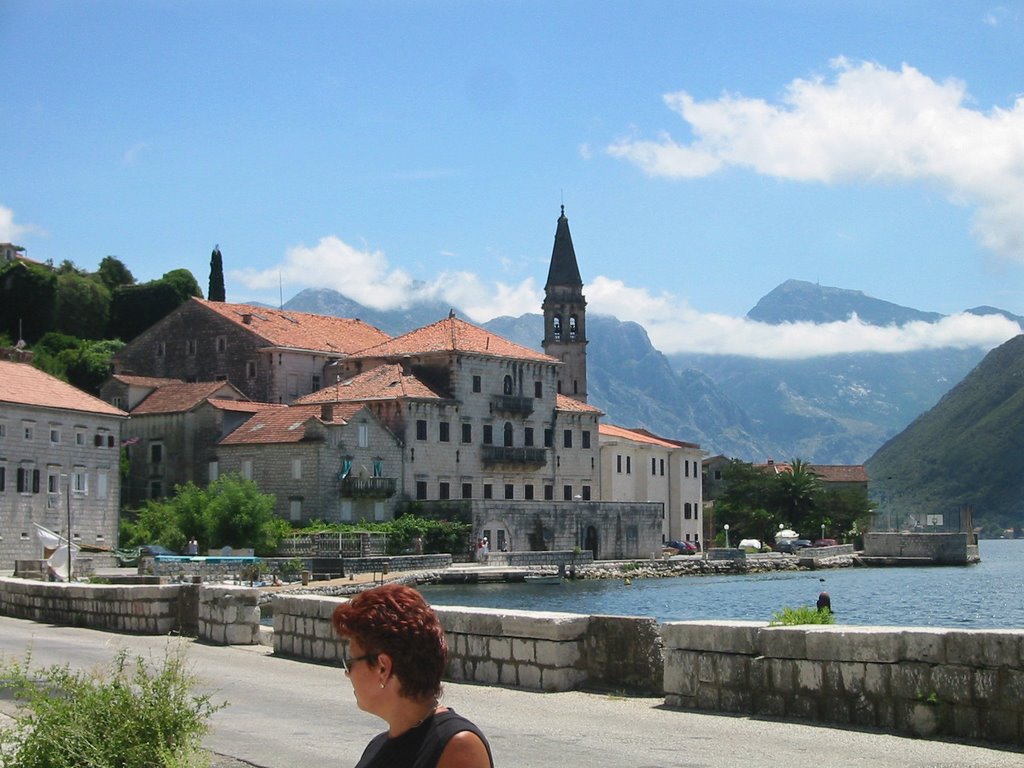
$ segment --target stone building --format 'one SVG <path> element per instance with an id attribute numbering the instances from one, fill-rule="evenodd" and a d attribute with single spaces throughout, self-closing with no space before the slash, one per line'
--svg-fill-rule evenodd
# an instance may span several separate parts
<path id="1" fill-rule="evenodd" d="M 610 424 L 600 424 L 600 435 L 602 479 L 601 486 L 603 499 L 614 501 L 645 501 L 662 503 L 664 510 L 661 532 L 663 542 L 676 540 L 690 542 L 703 549 L 704 543 L 701 464 L 703 453 L 699 445 L 660 437 L 642 429 L 628 429 Z"/>
<path id="2" fill-rule="evenodd" d="M 228 381 L 252 401 L 285 404 L 323 387 L 325 366 L 347 355 L 388 339 L 387 334 L 359 320 L 287 311 L 252 305 L 215 302 L 192 298 L 127 344 L 114 358 L 115 373 L 147 377 L 166 377 L 192 382 Z"/>
<path id="3" fill-rule="evenodd" d="M 366 405 L 359 403 L 298 405 L 259 412 L 219 442 L 217 448 L 219 471 L 237 473 L 256 483 L 261 490 L 276 495 L 276 514 L 298 526 L 317 519 L 332 523 L 358 520 L 381 521 L 393 518 L 397 492 L 401 491 L 403 475 L 402 450 L 399 442 Z"/>
<path id="4" fill-rule="evenodd" d="M 217 477 L 217 442 L 260 410 L 284 408 L 280 406 L 249 401 L 236 387 L 226 382 L 205 382 L 187 383 L 179 380 L 139 377 L 117 374 L 107 381 L 100 390 L 105 401 L 123 403 L 129 411 L 130 419 L 123 430 L 128 459 L 128 475 L 122 487 L 122 503 L 131 508 L 138 508 L 147 500 L 173 495 L 176 486 L 192 482 L 202 487 Z"/>
<path id="5" fill-rule="evenodd" d="M 120 485 L 119 462 L 122 426 L 127 413 L 25 363 L 4 359 L 0 361 L 0 565 L 11 569 L 16 559 L 39 559 L 43 553 L 35 531 L 35 523 L 66 536 L 70 526 L 72 543 L 111 550 L 117 546 Z"/>

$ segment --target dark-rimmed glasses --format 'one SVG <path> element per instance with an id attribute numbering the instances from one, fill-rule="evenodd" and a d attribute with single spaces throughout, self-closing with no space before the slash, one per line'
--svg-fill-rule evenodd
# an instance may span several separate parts
<path id="1" fill-rule="evenodd" d="M 341 657 L 341 662 L 346 675 L 350 673 L 352 665 L 360 661 L 375 659 L 378 654 L 374 653 L 369 653 L 354 657 L 348 656 L 347 650 L 342 652 Z"/>

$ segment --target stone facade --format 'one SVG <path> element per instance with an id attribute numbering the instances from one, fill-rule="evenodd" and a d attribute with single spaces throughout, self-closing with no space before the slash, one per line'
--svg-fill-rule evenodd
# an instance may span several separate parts
<path id="1" fill-rule="evenodd" d="M 145 376 L 183 379 L 187 382 L 230 381 L 251 400 L 270 403 L 289 403 L 300 396 L 320 389 L 324 384 L 324 368 L 328 363 L 362 347 L 386 339 L 387 335 L 359 321 L 325 317 L 247 305 L 205 301 L 193 298 L 135 338 L 114 356 L 115 372 Z"/>
<path id="2" fill-rule="evenodd" d="M 299 526 L 315 519 L 331 522 L 380 521 L 391 519 L 403 485 L 404 470 L 401 446 L 393 434 L 365 406 L 354 406 L 342 417 L 340 408 L 325 405 L 321 407 L 292 407 L 281 413 L 259 415 L 217 445 L 218 471 L 225 473 L 238 473 L 254 481 L 263 492 L 275 494 L 277 515 Z M 280 440 L 266 441 L 266 437 L 275 427 L 270 418 L 279 423 L 282 418 L 289 421 Z M 266 418 L 266 430 L 258 428 L 260 418 Z"/>
<path id="3" fill-rule="evenodd" d="M 38 524 L 56 533 L 67 534 L 70 513 L 72 543 L 113 549 L 118 544 L 118 514 L 121 482 L 119 468 L 121 430 L 126 414 L 32 368 L 29 376 L 38 377 L 46 384 L 59 384 L 58 392 L 40 391 L 34 394 L 35 404 L 12 402 L 5 390 L 8 383 L 0 379 L 0 562 L 11 568 L 15 560 L 37 559 L 44 555 L 33 525 Z M 70 391 L 75 405 L 60 394 L 64 388 Z M 30 368 L 26 364 L 3 363 L 7 366 Z M 95 403 L 95 410 L 86 410 L 90 403 Z M 77 400 L 87 401 L 80 408 Z"/>

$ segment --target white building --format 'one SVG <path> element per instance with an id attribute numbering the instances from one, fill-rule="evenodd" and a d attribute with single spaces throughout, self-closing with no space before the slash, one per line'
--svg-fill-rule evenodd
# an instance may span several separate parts
<path id="1" fill-rule="evenodd" d="M 35 533 L 35 523 L 66 536 L 70 516 L 71 542 L 110 550 L 117 547 L 120 486 L 119 458 L 122 425 L 127 413 L 23 362 L 0 361 L 0 568 L 12 568 L 15 560 L 41 558 L 41 546 Z"/>
<path id="2" fill-rule="evenodd" d="M 704 453 L 697 444 L 663 438 L 642 429 L 628 429 L 610 424 L 600 424 L 601 474 L 601 499 L 609 501 L 660 502 L 665 506 L 662 524 L 662 541 L 688 541 L 703 549 L 702 480 L 701 466 Z"/>

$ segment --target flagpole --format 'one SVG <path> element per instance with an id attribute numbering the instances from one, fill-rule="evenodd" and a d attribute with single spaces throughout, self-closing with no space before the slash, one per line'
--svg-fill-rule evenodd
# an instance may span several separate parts
<path id="1" fill-rule="evenodd" d="M 72 539 L 71 522 L 71 475 L 69 472 L 68 479 L 66 508 L 67 506 L 67 537 L 68 559 L 68 582 L 71 582 L 73 577 L 73 556 L 71 540 Z"/>

